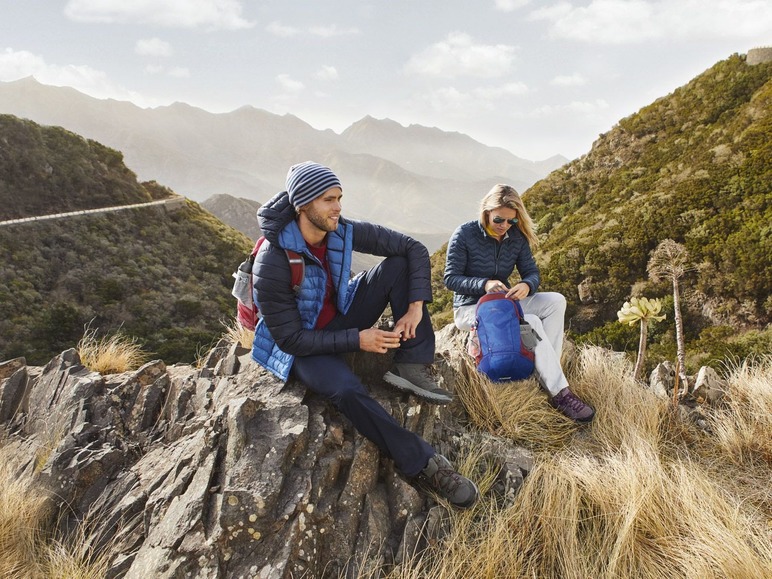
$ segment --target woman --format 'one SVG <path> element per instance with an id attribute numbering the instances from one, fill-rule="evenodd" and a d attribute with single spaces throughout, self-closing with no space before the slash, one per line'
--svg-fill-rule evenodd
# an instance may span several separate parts
<path id="1" fill-rule="evenodd" d="M 551 404 L 570 418 L 578 422 L 590 422 L 596 412 L 571 391 L 560 364 L 563 338 L 566 301 L 562 294 L 554 292 L 537 292 L 540 281 L 540 273 L 530 248 L 537 244 L 533 223 L 519 195 L 513 187 L 499 183 L 482 199 L 480 218 L 460 225 L 451 236 L 448 246 L 444 282 L 447 288 L 454 292 L 453 304 L 455 325 L 462 330 L 470 330 L 475 320 L 476 305 L 479 298 L 487 292 L 506 291 L 507 297 L 520 301 L 526 320 L 541 337 L 535 349 L 535 370 L 540 383 L 550 396 Z M 507 282 L 516 267 L 520 279 L 511 288 Z"/>

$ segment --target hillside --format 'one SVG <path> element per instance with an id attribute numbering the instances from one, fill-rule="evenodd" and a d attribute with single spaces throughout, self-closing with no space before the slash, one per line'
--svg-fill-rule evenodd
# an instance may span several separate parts
<path id="1" fill-rule="evenodd" d="M 41 363 L 78 342 L 87 324 L 103 333 L 121 332 L 139 339 L 146 349 L 170 363 L 195 360 L 198 351 L 211 345 L 224 330 L 220 322 L 233 314 L 232 271 L 253 244 L 242 234 L 224 224 L 189 200 L 184 208 L 171 214 L 156 208 L 138 208 L 110 214 L 76 216 L 70 218 L 0 227 L 0 360 L 22 355 L 31 363 Z M 59 128 L 41 127 L 30 122 L 3 116 L 3 141 L 17 145 L 0 149 L 0 185 L 4 215 L 22 215 L 134 203 L 170 196 L 172 192 L 152 182 L 140 183 L 120 160 L 120 153 Z"/>
<path id="2" fill-rule="evenodd" d="M 569 301 L 568 326 L 572 334 L 621 350 L 637 348 L 637 329 L 618 324 L 615 313 L 630 296 L 665 297 L 671 293 L 669 285 L 649 282 L 646 268 L 650 253 L 662 239 L 671 238 L 685 246 L 690 256 L 690 271 L 682 283 L 687 299 L 686 334 L 693 347 L 711 359 L 765 348 L 763 342 L 735 348 L 733 342 L 741 333 L 750 339 L 769 325 L 772 314 L 772 242 L 769 225 L 772 220 L 772 64 L 747 65 L 743 56 L 735 55 L 709 69 L 684 86 L 621 121 L 595 142 L 590 152 L 539 181 L 523 195 L 538 228 L 541 244 L 537 257 L 542 266 L 542 289 L 561 291 Z M 653 326 L 654 354 L 672 355 L 672 300 L 666 300 L 668 322 Z M 444 255 L 436 266 L 444 268 Z"/>
<path id="3" fill-rule="evenodd" d="M 252 240 L 257 240 L 262 234 L 257 221 L 256 214 L 261 204 L 252 200 L 241 198 L 236 198 L 230 195 L 224 194 L 218 194 L 207 199 L 200 205 L 225 223 L 247 235 Z"/>
<path id="4" fill-rule="evenodd" d="M 133 172 L 124 166 L 122 154 L 95 141 L 85 139 L 61 128 L 45 129 L 29 121 L 24 121 L 9 115 L 0 115 L 0 220 L 10 219 L 118 205 L 148 202 L 168 195 L 160 189 L 140 186 Z"/>

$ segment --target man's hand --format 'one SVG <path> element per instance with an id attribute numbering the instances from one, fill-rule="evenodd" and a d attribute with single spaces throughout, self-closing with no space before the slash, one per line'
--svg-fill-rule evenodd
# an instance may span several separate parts
<path id="1" fill-rule="evenodd" d="M 400 334 L 395 331 L 386 331 L 374 328 L 370 328 L 359 332 L 360 346 L 360 350 L 369 352 L 380 353 L 385 353 L 390 349 L 398 348 L 400 345 Z"/>
<path id="2" fill-rule="evenodd" d="M 395 324 L 393 331 L 402 336 L 401 337 L 402 341 L 416 337 L 416 329 L 422 318 L 423 314 L 423 301 L 418 301 L 409 303 L 408 311 Z"/>

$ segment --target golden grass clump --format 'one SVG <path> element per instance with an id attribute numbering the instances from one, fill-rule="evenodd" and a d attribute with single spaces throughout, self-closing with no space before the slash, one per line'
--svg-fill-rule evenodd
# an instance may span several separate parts
<path id="1" fill-rule="evenodd" d="M 772 355 L 758 359 L 747 360 L 734 367 L 730 373 L 728 392 L 725 397 L 725 405 L 710 416 L 711 428 L 718 445 L 733 461 L 741 464 L 759 462 L 768 468 L 772 468 L 772 385 L 769 380 L 772 373 Z"/>
<path id="2" fill-rule="evenodd" d="M 48 494 L 34 483 L 33 477 L 18 470 L 13 451 L 10 446 L 0 446 L 0 528 L 0 577 L 11 579 L 47 578 L 51 577 L 75 579 L 100 579 L 107 576 L 109 556 L 109 549 L 96 553 L 88 532 L 90 528 L 88 517 L 80 523 L 74 533 L 65 537 L 57 527 L 56 520 Z"/>
<path id="3" fill-rule="evenodd" d="M 77 345 L 77 349 L 82 364 L 90 370 L 104 374 L 119 373 L 138 369 L 148 359 L 148 355 L 144 352 L 135 338 L 130 338 L 119 333 L 108 337 L 97 338 L 97 330 L 87 327 L 83 336 Z"/>
<path id="4" fill-rule="evenodd" d="M 478 482 L 483 499 L 469 511 L 449 510 L 449 534 L 435 546 L 387 572 L 390 579 L 411 579 L 420 577 L 481 579 L 533 577 L 548 578 L 761 578 L 772 577 L 772 505 L 769 456 L 772 413 L 772 364 L 767 360 L 760 364 L 738 366 L 732 373 L 726 407 L 710 416 L 711 430 L 706 431 L 678 416 L 669 401 L 662 401 L 635 382 L 629 362 L 613 353 L 595 347 L 582 348 L 570 380 L 573 389 L 597 408 L 594 423 L 576 430 L 540 416 L 536 403 L 555 413 L 531 383 L 496 385 L 480 380 L 472 367 L 458 367 L 457 394 L 467 408 L 470 422 L 486 432 L 521 437 L 552 437 L 548 443 L 533 439 L 524 441 L 537 450 L 534 467 L 511 505 L 504 505 L 488 492 L 495 476 L 480 449 L 468 449 L 456 460 L 460 470 Z M 538 424 L 518 428 L 507 421 L 533 420 Z M 673 445 L 685 433 L 690 436 L 690 444 Z M 561 431 L 558 435 L 548 433 L 548 426 Z M 738 485 L 737 477 L 749 480 Z"/>
<path id="5" fill-rule="evenodd" d="M 590 430 L 593 437 L 587 442 L 597 447 L 599 453 L 607 448 L 612 449 L 644 443 L 655 448 L 661 447 L 663 435 L 661 427 L 663 416 L 668 410 L 668 402 L 659 398 L 650 391 L 639 386 L 633 376 L 632 367 L 624 356 L 599 347 L 586 346 L 581 351 L 578 361 L 576 375 L 571 377 L 572 388 L 597 410 Z"/>
<path id="6" fill-rule="evenodd" d="M 494 384 L 475 369 L 471 362 L 462 357 L 456 370 L 455 392 L 465 409 L 472 425 L 484 431 L 536 450 L 559 449 L 568 442 L 576 429 L 576 425 L 549 405 L 546 394 L 542 391 L 535 379 L 501 384 Z"/>
<path id="7" fill-rule="evenodd" d="M 29 571 L 35 567 L 39 546 L 44 539 L 41 529 L 46 527 L 50 515 L 46 494 L 30 487 L 29 477 L 20 477 L 15 474 L 9 453 L 4 449 L 0 449 L 0 526 L 0 577 L 19 578 L 32 576 Z"/>
<path id="8" fill-rule="evenodd" d="M 234 344 L 234 343 L 244 348 L 251 349 L 254 339 L 254 330 L 249 330 L 241 325 L 236 318 L 231 318 L 228 322 L 222 321 L 221 322 L 225 329 L 223 336 L 229 343 Z"/>

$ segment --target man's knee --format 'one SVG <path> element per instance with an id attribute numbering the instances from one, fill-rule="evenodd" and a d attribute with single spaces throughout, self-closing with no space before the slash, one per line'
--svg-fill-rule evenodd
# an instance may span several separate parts
<path id="1" fill-rule="evenodd" d="M 377 267 L 381 267 L 382 273 L 390 277 L 395 277 L 407 272 L 408 263 L 406 258 L 402 256 L 391 256 L 384 259 Z"/>
<path id="2" fill-rule="evenodd" d="M 359 379 L 353 374 L 346 376 L 337 376 L 332 378 L 335 382 L 336 386 L 330 391 L 330 397 L 336 406 L 346 406 L 350 404 L 366 390 Z"/>

